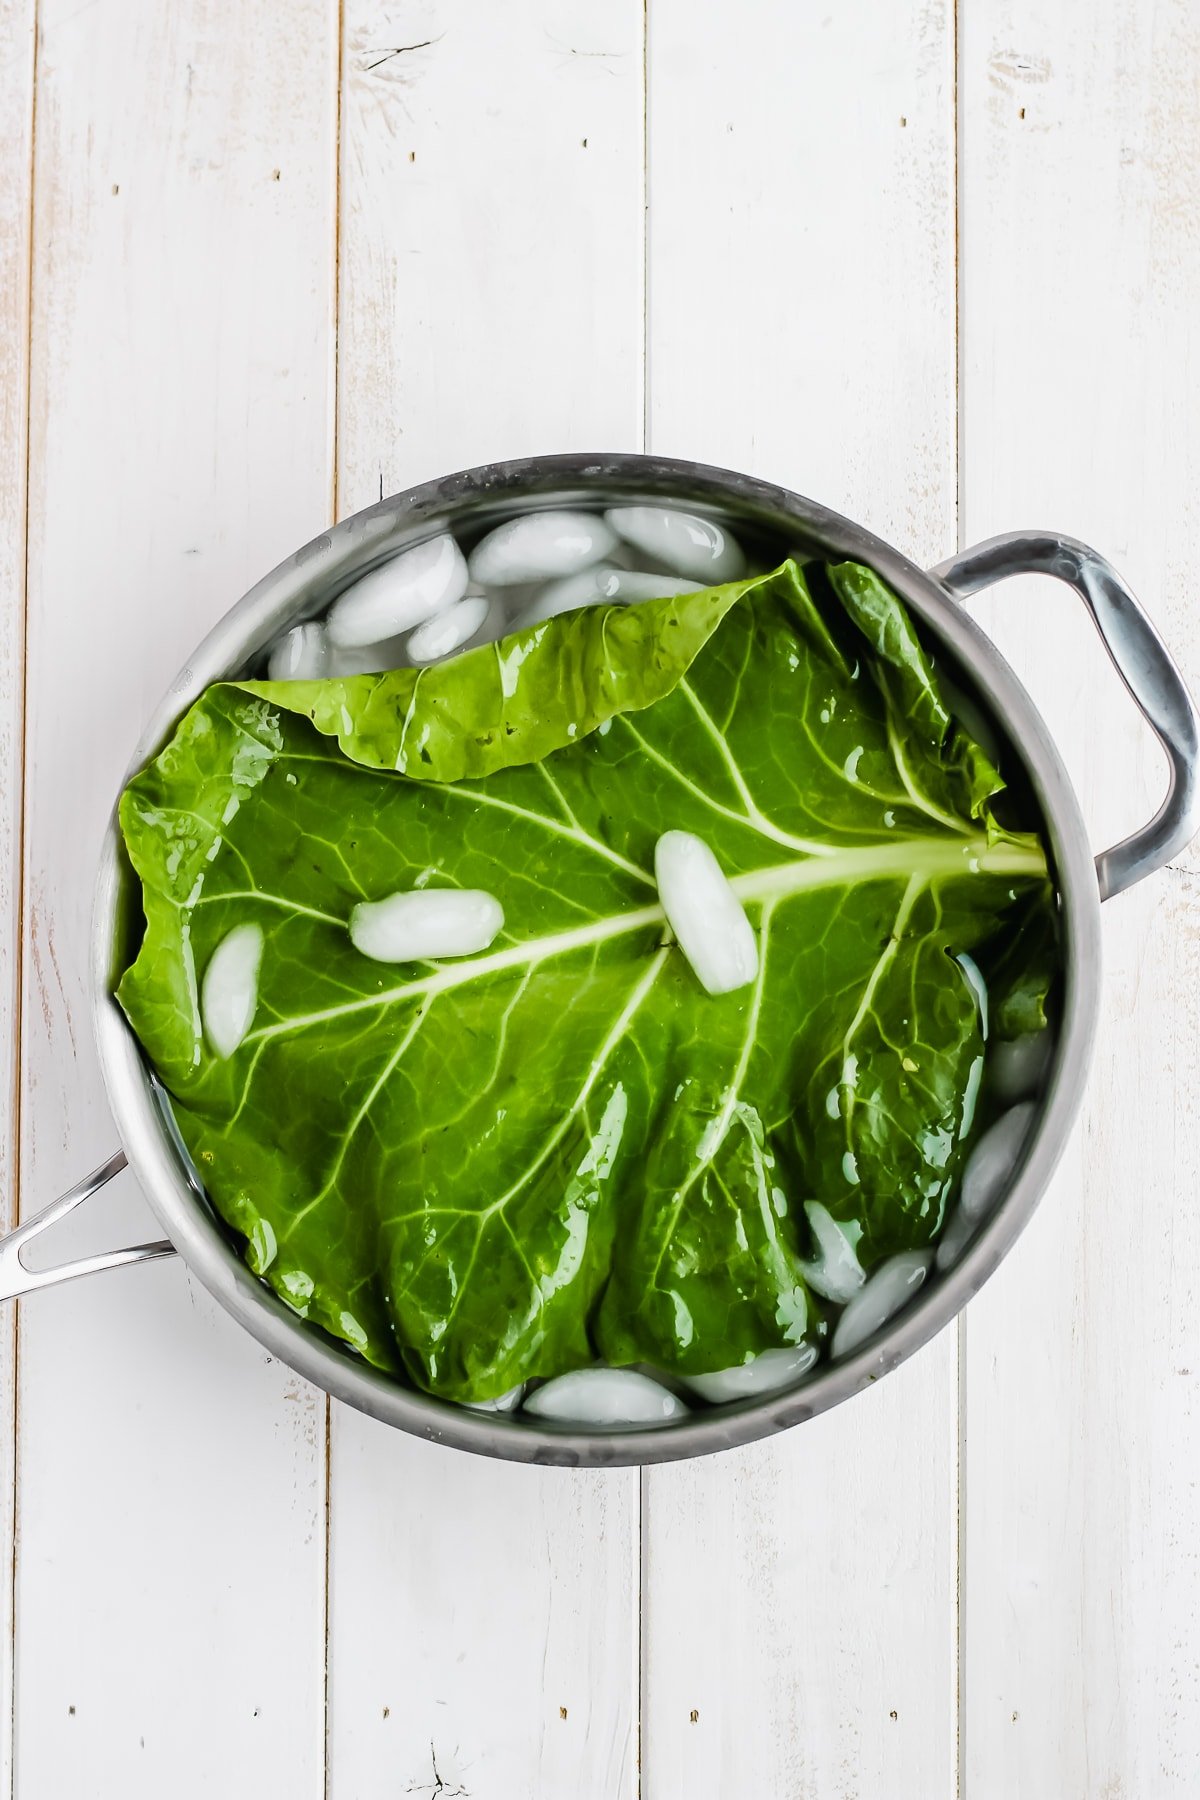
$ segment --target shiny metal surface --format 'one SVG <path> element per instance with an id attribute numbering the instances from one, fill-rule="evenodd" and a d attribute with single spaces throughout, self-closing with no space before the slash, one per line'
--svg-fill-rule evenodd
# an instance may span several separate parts
<path id="1" fill-rule="evenodd" d="M 431 530 L 450 528 L 468 538 L 515 510 L 541 506 L 666 500 L 712 512 L 742 534 L 809 556 L 860 559 L 872 565 L 903 597 L 935 646 L 1001 729 L 1037 800 L 1061 892 L 1065 979 L 1057 1046 L 1035 1130 L 1003 1202 L 959 1263 L 871 1341 L 839 1363 L 825 1363 L 798 1388 L 649 1430 L 585 1431 L 456 1407 L 402 1387 L 299 1318 L 251 1274 L 199 1189 L 134 1039 L 110 993 L 134 896 L 112 826 L 102 852 L 93 937 L 93 985 L 97 1042 L 119 1137 L 162 1226 L 198 1278 L 272 1352 L 333 1395 L 392 1425 L 474 1452 L 539 1464 L 605 1466 L 672 1460 L 748 1442 L 812 1417 L 886 1374 L 951 1321 L 1002 1260 L 1025 1224 L 1059 1157 L 1082 1095 L 1098 1004 L 1100 951 L 1100 888 L 1078 805 L 1047 729 L 1011 669 L 954 598 L 1029 563 L 1012 563 L 1014 544 L 1064 545 L 1065 568 L 1077 546 L 1067 539 L 1014 539 L 977 569 L 970 552 L 928 575 L 860 526 L 786 490 L 721 469 L 649 457 L 621 455 L 540 458 L 465 471 L 385 501 L 339 524 L 279 566 L 229 612 L 180 673 L 135 752 L 132 768 L 154 754 L 180 714 L 210 682 L 246 669 L 283 626 L 319 613 L 358 575 Z M 1096 558 L 1087 567 L 1098 596 L 1092 611 L 1120 651 L 1125 679 L 1180 763 L 1173 778 L 1171 817 L 1114 851 L 1106 880 L 1110 892 L 1157 865 L 1163 845 L 1194 809 L 1196 770 L 1172 709 L 1170 681 L 1156 689 L 1153 670 L 1175 669 L 1140 610 L 1125 636 L 1112 625 L 1132 597 L 1099 581 Z M 1129 657 L 1130 642 L 1147 652 L 1148 661 Z"/>
<path id="2" fill-rule="evenodd" d="M 30 1269 L 24 1259 L 24 1249 L 55 1223 L 69 1215 L 128 1165 L 124 1154 L 118 1151 L 97 1169 L 0 1241 L 0 1300 L 9 1299 L 81 1276 L 175 1254 L 173 1243 L 163 1240 L 112 1250 L 37 1270 Z"/>
<path id="3" fill-rule="evenodd" d="M 1118 894 L 1161 867 L 1200 831 L 1200 714 L 1172 657 L 1128 585 L 1106 559 L 1081 541 L 1045 533 L 1009 533 L 989 539 L 938 566 L 933 572 L 956 597 L 964 599 L 1015 575 L 1034 573 L 1050 575 L 1069 585 L 1083 600 L 1116 669 L 1165 753 L 1169 770 L 1167 794 L 1148 824 L 1095 859 L 1102 900 Z"/>

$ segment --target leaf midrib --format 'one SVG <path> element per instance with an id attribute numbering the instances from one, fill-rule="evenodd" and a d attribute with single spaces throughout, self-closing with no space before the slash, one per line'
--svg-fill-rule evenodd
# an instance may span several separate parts
<path id="1" fill-rule="evenodd" d="M 743 904 L 775 903 L 825 886 L 851 886 L 890 876 L 917 879 L 924 885 L 958 874 L 1033 876 L 1046 874 L 1045 856 L 1035 840 L 991 843 L 985 834 L 964 837 L 913 837 L 836 850 L 829 856 L 801 858 L 752 870 L 732 878 L 730 885 Z M 621 936 L 667 922 L 662 905 L 653 904 L 599 917 L 590 924 L 528 940 L 491 953 L 438 968 L 434 972 L 373 995 L 276 1022 L 249 1034 L 245 1043 L 263 1042 L 362 1013 L 437 994 L 513 969 L 591 948 Z"/>

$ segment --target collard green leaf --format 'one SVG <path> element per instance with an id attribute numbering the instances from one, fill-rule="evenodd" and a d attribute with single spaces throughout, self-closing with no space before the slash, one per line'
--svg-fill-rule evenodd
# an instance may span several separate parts
<path id="1" fill-rule="evenodd" d="M 602 1358 L 696 1374 L 827 1329 L 800 1265 L 811 1250 L 803 1202 L 816 1198 L 858 1235 L 864 1265 L 936 1235 L 970 1127 L 983 1047 L 976 1000 L 954 956 L 1001 957 L 1011 920 L 1053 916 L 1044 856 L 1036 838 L 1002 831 L 987 804 L 1001 778 L 941 706 L 934 674 L 899 602 L 867 571 L 803 572 L 789 563 L 771 577 L 631 609 L 570 614 L 431 670 L 319 684 L 248 684 L 210 689 L 122 799 L 121 828 L 144 891 L 147 933 L 119 997 L 171 1093 L 181 1129 L 218 1210 L 246 1238 L 251 1265 L 312 1320 L 437 1393 L 474 1400 Z M 652 877 L 654 843 L 667 828 L 695 831 L 713 847 L 759 934 L 760 972 L 750 989 L 708 997 L 669 936 Z M 460 961 L 385 968 L 353 950 L 345 925 L 355 903 L 423 885 L 484 888 L 501 898 L 507 924 L 490 951 Z M 229 930 L 252 919 L 265 933 L 256 1019 L 240 1049 L 223 1061 L 204 1043 L 195 994 L 209 958 Z"/>
<path id="2" fill-rule="evenodd" d="M 981 962 L 989 996 L 991 1034 L 998 1039 L 1012 1039 L 1045 1029 L 1049 1021 L 1049 1004 L 1060 970 L 1056 911 L 1036 893 L 1011 909 L 1008 929 L 991 943 Z"/>
<path id="3" fill-rule="evenodd" d="M 670 691 L 733 604 L 754 583 L 745 581 L 631 607 L 593 607 L 563 615 L 444 664 L 377 675 L 298 683 L 250 682 L 245 688 L 310 718 L 319 731 L 336 739 L 346 755 L 365 766 L 443 783 L 485 775 L 516 764 L 538 760 L 625 710 L 643 709 Z"/>

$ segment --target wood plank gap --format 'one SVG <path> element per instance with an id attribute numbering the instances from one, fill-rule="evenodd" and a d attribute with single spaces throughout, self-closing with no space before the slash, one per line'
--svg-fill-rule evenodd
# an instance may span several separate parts
<path id="1" fill-rule="evenodd" d="M 330 409 L 332 436 L 330 524 L 336 523 L 339 515 L 340 362 L 340 326 L 342 241 L 343 149 L 343 103 L 345 68 L 345 0 L 336 0 L 336 29 L 337 37 L 335 63 L 333 236 L 331 379 L 331 404 Z M 330 1426 L 327 1406 L 327 1434 Z"/>
<path id="2" fill-rule="evenodd" d="M 956 1658 L 956 1710 L 955 1783 L 958 1800 L 966 1800 L 966 1762 L 967 1696 L 966 1635 L 967 1453 L 967 1318 L 965 1312 L 956 1321 L 957 1345 L 958 1434 L 956 1479 L 957 1525 L 955 1544 L 956 1572 L 955 1654 Z"/>
<path id="3" fill-rule="evenodd" d="M 954 535 L 957 549 L 965 548 L 962 501 L 965 438 L 964 417 L 963 294 L 962 224 L 964 199 L 961 96 L 961 0 L 952 0 L 950 15 L 952 96 L 954 335 Z M 956 1388 L 958 1424 L 955 1482 L 956 1511 L 955 1556 L 955 1720 L 954 1779 L 958 1800 L 966 1800 L 966 1633 L 967 1449 L 967 1320 L 963 1313 L 956 1322 Z"/>
<path id="4" fill-rule="evenodd" d="M 650 124 L 650 59 L 649 0 L 643 0 L 642 19 L 642 142 L 641 147 L 642 169 L 642 259 L 643 334 L 642 349 L 642 453 L 648 453 L 650 446 L 650 418 L 651 396 L 650 371 Z"/>
<path id="5" fill-rule="evenodd" d="M 330 394 L 329 419 L 331 436 L 329 524 L 338 520 L 340 363 L 340 302 L 341 298 L 343 105 L 345 46 L 345 0 L 336 0 L 336 40 L 334 61 L 333 196 L 331 293 Z M 324 1763 L 322 1789 L 325 1800 L 330 1800 L 332 1776 L 330 1690 L 332 1527 L 332 1399 L 327 1393 L 324 1402 L 324 1564 L 322 1637 L 323 1649 L 323 1751 Z"/>
<path id="6" fill-rule="evenodd" d="M 330 1722 L 330 1636 L 331 1512 L 332 1472 L 331 1439 L 332 1425 L 331 1411 L 332 1401 L 327 1393 L 324 1408 L 325 1442 L 324 1480 L 324 1567 L 322 1636 L 324 1665 L 322 1690 L 323 1698 L 323 1737 L 324 1753 L 323 1788 L 324 1800 L 330 1800 L 331 1787 Z"/>
<path id="7" fill-rule="evenodd" d="M 950 20 L 951 41 L 953 206 L 954 334 L 955 469 L 954 474 L 954 519 L 956 548 L 965 548 L 962 499 L 965 438 L 964 403 L 962 223 L 964 199 L 964 180 L 960 99 L 962 87 L 961 76 L 961 32 L 960 9 L 963 0 L 952 0 Z"/>
<path id="8" fill-rule="evenodd" d="M 650 0 L 642 0 L 642 97 L 641 130 L 642 191 L 642 285 L 643 317 L 641 372 L 641 451 L 645 455 L 650 449 L 650 303 L 650 90 Z M 646 1613 L 649 1585 L 648 1557 L 649 1541 L 647 1522 L 650 1499 L 649 1472 L 644 1467 L 638 1471 L 638 1503 L 636 1555 L 637 1566 L 635 1631 L 636 1641 L 634 1743 L 634 1787 L 638 1800 L 642 1800 L 648 1682 L 648 1641 Z"/>
<path id="9" fill-rule="evenodd" d="M 17 553 L 22 572 L 19 632 L 20 673 L 13 689 L 18 711 L 14 724 L 18 753 L 13 778 L 12 815 L 9 824 L 14 855 L 12 878 L 13 897 L 11 995 L 13 1052 L 10 1103 L 12 1162 L 10 1203 L 4 1229 L 15 1229 L 22 1216 L 21 1169 L 23 1074 L 23 950 L 25 938 L 25 820 L 28 602 L 30 522 L 34 248 L 37 136 L 37 87 L 39 35 L 39 0 L 33 0 L 30 56 L 28 190 L 26 222 L 24 317 L 25 364 L 22 409 L 24 492 L 16 510 L 22 521 L 23 540 Z M 10 1565 L 8 1581 L 9 1641 L 8 1691 L 5 1698 L 7 1783 L 10 1800 L 16 1797 L 16 1677 L 17 1549 L 19 1528 L 20 1304 L 13 1302 L 5 1326 L 12 1385 L 10 1417 L 11 1496 Z"/>
<path id="10" fill-rule="evenodd" d="M 638 1547 L 638 1600 L 636 1622 L 635 1790 L 639 1800 L 643 1794 L 643 1767 L 646 1736 L 646 1701 L 648 1693 L 648 1636 L 646 1628 L 646 1613 L 649 1590 L 648 1568 L 649 1540 L 647 1521 L 650 1502 L 649 1471 L 644 1467 L 639 1472 Z"/>

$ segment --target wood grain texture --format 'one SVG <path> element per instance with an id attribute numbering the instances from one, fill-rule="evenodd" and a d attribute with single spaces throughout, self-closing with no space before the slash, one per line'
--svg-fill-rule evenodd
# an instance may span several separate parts
<path id="1" fill-rule="evenodd" d="M 953 548 L 955 477 L 955 288 L 953 35 L 949 7 L 938 0 L 853 0 L 838 9 L 783 8 L 756 0 L 733 12 L 725 0 L 655 0 L 649 15 L 648 423 L 655 452 L 721 462 L 770 476 L 852 515 L 918 559 L 938 560 Z"/>
<path id="2" fill-rule="evenodd" d="M 1193 849 L 1161 876 L 1106 907 L 1103 1016 L 1088 1100 L 1069 1157 L 1023 1241 L 966 1317 L 964 1784 L 970 1800 L 1076 1794 L 1083 1800 L 1182 1800 L 1200 1787 L 1200 1572 L 1194 1531 L 1200 1450 L 1200 1232 L 1194 1199 L 1200 1182 L 1200 868 Z M 1022 0 L 962 12 L 963 531 L 972 541 L 1004 527 L 1050 524 L 1095 542 L 1131 578 L 1195 685 L 1200 679 L 1200 622 L 1193 591 L 1200 546 L 1200 363 L 1197 340 L 1200 17 L 1187 0 L 1102 0 L 1087 16 Z M 1012 584 L 981 612 L 1043 709 L 1066 756 L 1098 846 L 1148 818 L 1164 783 L 1159 758 L 1068 592 L 1048 584 Z"/>
<path id="3" fill-rule="evenodd" d="M 640 447 L 642 432 L 642 8 L 632 0 L 596 7 L 583 0 L 516 0 L 501 11 L 486 0 L 346 0 L 344 57 L 339 420 L 339 506 L 343 513 L 447 469 L 539 452 Z"/>
<path id="4" fill-rule="evenodd" d="M 944 555 L 955 534 L 954 141 L 952 23 L 947 6 L 920 4 L 783 9 L 760 0 L 733 13 L 717 0 L 658 0 L 649 13 L 649 413 L 651 448 L 766 474 L 864 520 L 921 561 Z M 642 1771 L 649 1800 L 707 1800 L 735 1793 L 826 1800 L 835 1795 L 887 1795 L 889 1800 L 945 1800 L 956 1791 L 956 1354 L 949 1335 L 877 1390 L 775 1442 L 717 1460 L 651 1472 L 647 1478 Z"/>
<path id="5" fill-rule="evenodd" d="M 339 509 L 343 514 L 415 481 L 476 462 L 531 452 L 640 445 L 642 425 L 642 5 L 628 0 L 598 8 L 583 0 L 432 0 L 393 5 L 347 0 L 343 60 L 342 246 L 339 330 Z M 613 1800 L 636 1791 L 638 1487 L 636 1474 L 581 1475 L 506 1467 L 428 1447 L 335 1407 L 332 1438 L 329 1665 L 330 1800 L 388 1800 L 404 1791 Z"/>
<path id="6" fill-rule="evenodd" d="M 335 45 L 324 0 L 299 0 L 282 33 L 278 9 L 262 0 L 234 8 L 195 0 L 168 8 L 80 6 L 77 0 L 42 0 L 38 51 L 33 303 L 25 899 L 23 1200 L 32 1211 L 111 1151 L 113 1135 L 93 1054 L 86 987 L 91 890 L 101 828 L 143 721 L 194 643 L 252 579 L 325 522 L 330 504 Z M 113 1797 L 280 1793 L 322 1795 L 325 1401 L 273 1363 L 174 1265 L 86 1281 L 21 1305 L 16 1739 L 17 1793 Z M 146 1205 L 128 1187 L 96 1209 L 110 1243 L 148 1233 Z"/>
<path id="7" fill-rule="evenodd" d="M 8 1230 L 17 1217 L 18 1060 L 20 911 L 20 851 L 23 766 L 23 680 L 28 412 L 29 280 L 34 68 L 34 21 L 32 0 L 0 9 L 0 1230 Z M 15 1308 L 6 1308 L 0 1320 L 0 1795 L 10 1795 L 12 1779 L 13 1611 L 12 1561 L 15 1519 Z"/>

